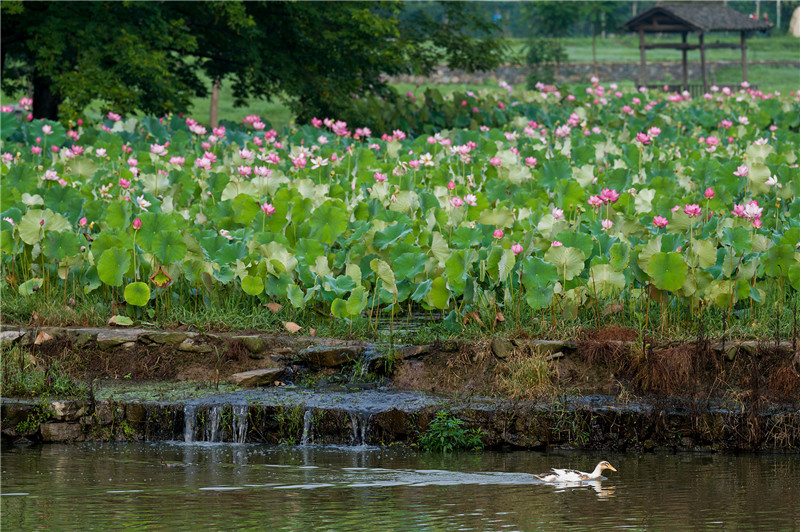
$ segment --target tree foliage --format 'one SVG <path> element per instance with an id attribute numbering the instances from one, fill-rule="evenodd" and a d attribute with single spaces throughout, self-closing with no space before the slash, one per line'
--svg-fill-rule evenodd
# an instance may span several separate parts
<path id="1" fill-rule="evenodd" d="M 314 115 L 339 117 L 349 106 L 348 101 L 363 94 L 380 92 L 385 86 L 381 76 L 405 73 L 429 73 L 440 61 L 470 71 L 495 67 L 503 57 L 503 44 L 493 38 L 494 24 L 479 17 L 470 4 L 444 2 L 435 9 L 418 10 L 404 2 L 202 2 L 2 2 L 2 58 L 3 88 L 8 91 L 21 86 L 33 87 L 34 116 L 54 119 L 78 116 L 90 101 L 100 101 L 104 109 L 119 112 L 142 111 L 155 114 L 186 111 L 192 96 L 206 96 L 210 79 L 228 80 L 233 86 L 236 103 L 243 104 L 251 97 L 278 97 L 284 99 L 302 122 Z"/>

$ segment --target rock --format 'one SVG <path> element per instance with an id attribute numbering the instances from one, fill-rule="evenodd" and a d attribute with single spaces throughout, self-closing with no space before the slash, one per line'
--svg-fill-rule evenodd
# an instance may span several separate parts
<path id="1" fill-rule="evenodd" d="M 493 353 L 497 358 L 504 359 L 508 357 L 513 350 L 513 348 L 510 342 L 506 340 L 498 338 L 494 338 L 491 342 L 490 346 Z"/>
<path id="2" fill-rule="evenodd" d="M 88 411 L 89 406 L 86 401 L 53 401 L 50 405 L 53 419 L 60 421 L 65 421 L 72 422 L 77 421 L 80 417 L 85 415 Z"/>
<path id="3" fill-rule="evenodd" d="M 96 419 L 100 424 L 105 425 L 111 424 L 112 422 L 121 421 L 124 417 L 125 413 L 123 405 L 116 402 L 112 403 L 104 401 L 96 404 L 95 415 Z"/>
<path id="4" fill-rule="evenodd" d="M 252 354 L 260 354 L 266 349 L 267 343 L 260 335 L 242 335 L 240 336 L 233 336 L 229 339 L 233 341 L 239 340 Z"/>
<path id="5" fill-rule="evenodd" d="M 284 362 L 295 358 L 295 350 L 290 347 L 283 347 L 274 349 L 270 352 L 269 356 L 273 361 L 278 362 Z M 252 358 L 266 358 L 262 356 L 257 356 L 251 355 Z"/>
<path id="6" fill-rule="evenodd" d="M 280 367 L 268 368 L 254 370 L 238 373 L 231 375 L 230 382 L 236 385 L 246 387 L 257 387 L 266 385 L 278 379 L 283 373 L 285 368 Z"/>
<path id="7" fill-rule="evenodd" d="M 65 329 L 66 334 L 71 340 L 74 346 L 79 348 L 84 346 L 95 340 L 101 329 L 89 328 L 76 328 L 74 329 Z"/>
<path id="8" fill-rule="evenodd" d="M 574 342 L 567 342 L 544 340 L 530 340 L 529 343 L 532 349 L 537 350 L 543 355 L 556 353 L 559 352 L 565 352 L 577 350 L 577 344 Z"/>
<path id="9" fill-rule="evenodd" d="M 104 350 L 107 350 L 126 343 L 138 341 L 139 337 L 147 331 L 140 329 L 132 329 L 128 330 L 122 329 L 104 329 L 99 332 L 97 336 L 97 341 L 98 347 Z"/>
<path id="10" fill-rule="evenodd" d="M 144 337 L 156 343 L 169 345 L 178 344 L 184 341 L 188 335 L 183 332 L 155 332 L 145 335 Z"/>
<path id="11" fill-rule="evenodd" d="M 454 339 L 445 339 L 437 342 L 436 346 L 440 351 L 445 352 L 456 352 L 460 350 L 462 346 L 461 341 Z"/>
<path id="12" fill-rule="evenodd" d="M 425 345 L 417 345 L 405 346 L 397 349 L 396 353 L 399 358 L 404 359 L 422 356 L 429 353 L 434 345 L 430 344 L 427 344 Z"/>
<path id="13" fill-rule="evenodd" d="M 187 352 L 202 353 L 208 353 L 213 352 L 213 347 L 210 345 L 198 340 L 189 337 L 182 341 L 177 347 L 178 350 Z"/>
<path id="14" fill-rule="evenodd" d="M 0 346 L 4 347 L 12 345 L 25 333 L 17 330 L 8 330 L 0 332 Z"/>
<path id="15" fill-rule="evenodd" d="M 311 365 L 322 367 L 336 367 L 357 360 L 366 347 L 362 346 L 320 346 L 302 350 L 298 355 L 300 359 Z"/>
<path id="16" fill-rule="evenodd" d="M 84 440 L 84 433 L 81 425 L 76 423 L 50 422 L 52 423 L 42 423 L 40 427 L 43 442 L 56 442 L 79 441 Z"/>
<path id="17" fill-rule="evenodd" d="M 34 409 L 36 405 L 23 403 L 2 403 L 2 420 L 4 426 L 9 425 L 14 426 L 18 423 L 28 419 L 29 415 Z"/>
<path id="18" fill-rule="evenodd" d="M 125 407 L 125 412 L 126 418 L 129 422 L 138 424 L 139 423 L 143 423 L 146 419 L 147 413 L 146 409 L 143 404 L 133 403 L 128 403 Z"/>
<path id="19" fill-rule="evenodd" d="M 563 352 L 559 351 L 559 352 L 549 354 L 549 355 L 545 356 L 545 360 L 550 361 L 555 360 L 561 358 L 565 356 Z"/>

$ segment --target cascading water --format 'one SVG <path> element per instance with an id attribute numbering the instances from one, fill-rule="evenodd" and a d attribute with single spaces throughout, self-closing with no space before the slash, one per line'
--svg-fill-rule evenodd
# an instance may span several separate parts
<path id="1" fill-rule="evenodd" d="M 216 404 L 206 411 L 206 418 L 204 428 L 204 441 L 211 442 L 215 442 L 219 440 L 220 434 L 219 430 L 221 418 L 221 413 L 222 407 Z"/>
<path id="2" fill-rule="evenodd" d="M 196 416 L 197 406 L 186 404 L 184 407 L 184 430 L 183 434 L 184 442 L 189 443 L 194 442 L 194 432 L 196 424 Z"/>
<path id="3" fill-rule="evenodd" d="M 366 446 L 369 433 L 371 414 L 367 413 L 360 413 L 351 411 L 348 413 L 350 418 L 353 432 L 351 442 L 352 446 Z"/>
<path id="4" fill-rule="evenodd" d="M 304 416 L 303 420 L 304 424 L 303 432 L 301 440 L 301 445 L 305 446 L 313 442 L 313 415 L 311 410 L 306 410 Z"/>
<path id="5" fill-rule="evenodd" d="M 232 420 L 232 432 L 231 436 L 234 443 L 245 443 L 246 441 L 248 426 L 248 415 L 249 409 L 248 405 L 232 405 L 232 411 L 233 415 Z"/>

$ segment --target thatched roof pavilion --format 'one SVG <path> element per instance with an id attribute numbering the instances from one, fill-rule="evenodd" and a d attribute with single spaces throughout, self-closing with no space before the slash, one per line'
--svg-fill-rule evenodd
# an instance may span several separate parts
<path id="1" fill-rule="evenodd" d="M 682 82 L 684 91 L 688 89 L 687 74 L 687 51 L 696 49 L 700 51 L 701 69 L 703 80 L 703 91 L 707 93 L 708 87 L 705 53 L 706 49 L 715 48 L 741 48 L 741 58 L 743 81 L 747 81 L 746 40 L 748 32 L 769 30 L 772 26 L 771 22 L 754 19 L 729 7 L 718 4 L 673 4 L 657 5 L 629 19 L 625 24 L 628 30 L 639 32 L 641 64 L 641 84 L 646 85 L 646 49 L 669 48 L 682 50 L 683 77 Z M 706 33 L 715 31 L 739 31 L 741 35 L 740 44 L 722 43 L 705 43 L 704 37 Z M 682 33 L 682 43 L 645 44 L 645 33 Z M 698 44 L 689 44 L 686 39 L 689 32 L 697 32 L 699 40 Z"/>

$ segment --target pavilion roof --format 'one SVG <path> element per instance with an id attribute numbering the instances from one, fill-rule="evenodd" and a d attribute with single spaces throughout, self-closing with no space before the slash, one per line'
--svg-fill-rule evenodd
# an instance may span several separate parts
<path id="1" fill-rule="evenodd" d="M 625 22 L 627 29 L 631 31 L 638 30 L 640 26 L 645 26 L 645 31 L 659 32 L 698 31 L 708 32 L 713 31 L 757 31 L 772 28 L 771 22 L 753 19 L 745 14 L 723 5 L 705 4 L 666 4 L 655 6 L 641 13 Z M 658 27 L 665 26 L 664 30 Z"/>

